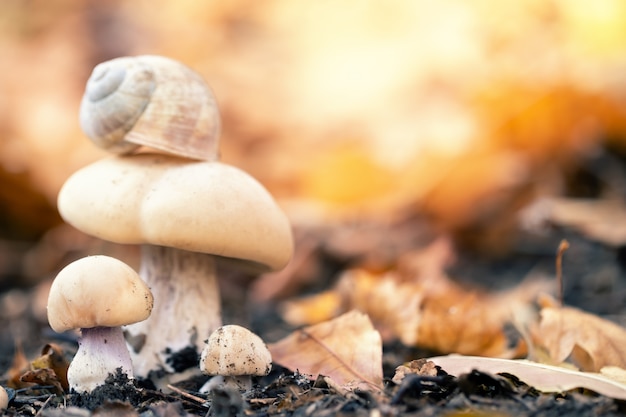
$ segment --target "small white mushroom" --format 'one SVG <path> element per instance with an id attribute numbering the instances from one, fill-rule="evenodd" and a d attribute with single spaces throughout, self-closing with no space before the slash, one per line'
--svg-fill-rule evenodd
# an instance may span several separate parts
<path id="1" fill-rule="evenodd" d="M 126 345 L 121 326 L 144 320 L 150 315 L 153 303 L 152 294 L 147 286 L 130 266 L 112 257 L 98 255 L 80 259 L 70 264 L 60 271 L 51 286 L 48 301 L 48 318 L 51 328 L 58 333 L 73 329 L 82 329 L 78 350 L 68 369 L 68 381 L 70 388 L 78 392 L 91 391 L 104 383 L 109 374 L 115 374 L 119 367 L 129 379 L 133 378 L 133 370 L 129 352 Z"/>
<path id="2" fill-rule="evenodd" d="M 200 390 L 206 392 L 220 383 L 241 390 L 248 390 L 252 388 L 251 376 L 261 376 L 266 375 L 270 372 L 272 365 L 272 356 L 261 338 L 244 327 L 236 325 L 225 325 L 214 331 L 210 336 L 201 355 L 200 368 L 204 374 L 223 377 L 223 380 L 219 378 L 213 378 Z"/>

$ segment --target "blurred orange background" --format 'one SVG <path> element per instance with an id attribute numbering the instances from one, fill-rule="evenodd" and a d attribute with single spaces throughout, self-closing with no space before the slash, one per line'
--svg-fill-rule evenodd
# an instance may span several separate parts
<path id="1" fill-rule="evenodd" d="M 622 147 L 626 142 L 626 3 L 620 0 L 439 1 L 408 0 L 389 3 L 363 0 L 306 2 L 285 0 L 212 2 L 182 1 L 93 2 L 73 0 L 7 0 L 0 3 L 0 167 L 0 238 L 4 243 L 38 239 L 60 221 L 55 212 L 56 194 L 67 177 L 78 168 L 105 155 L 80 132 L 77 117 L 84 85 L 93 67 L 101 61 L 124 55 L 161 54 L 182 61 L 202 74 L 215 92 L 223 118 L 221 143 L 222 159 L 244 169 L 264 183 L 296 223 L 312 219 L 384 218 L 415 209 L 427 214 L 444 227 L 452 230 L 494 219 L 494 214 L 520 208 L 538 195 L 561 195 L 564 191 L 564 174 L 608 143 Z"/>

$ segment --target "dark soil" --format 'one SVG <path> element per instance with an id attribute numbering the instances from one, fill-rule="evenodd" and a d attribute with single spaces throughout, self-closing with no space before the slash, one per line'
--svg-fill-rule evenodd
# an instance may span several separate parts
<path id="1" fill-rule="evenodd" d="M 414 416 L 561 416 L 565 415 L 588 416 L 620 416 L 626 414 L 626 403 L 588 392 L 574 391 L 555 394 L 541 393 L 510 375 L 492 375 L 476 371 L 455 378 L 440 370 L 437 376 L 408 375 L 399 385 L 387 380 L 383 392 L 357 391 L 341 394 L 327 384 L 321 376 L 314 380 L 306 376 L 276 367 L 271 374 L 257 381 L 253 389 L 244 393 L 228 388 L 216 388 L 208 394 L 202 394 L 189 389 L 189 384 L 178 393 L 170 394 L 136 386 L 122 375 L 112 376 L 106 385 L 87 395 L 70 394 L 62 397 L 47 393 L 45 389 L 35 388 L 17 393 L 6 415 L 11 416 L 143 416 L 213 416 L 220 417 L 243 416 L 387 416 L 391 417 Z"/>

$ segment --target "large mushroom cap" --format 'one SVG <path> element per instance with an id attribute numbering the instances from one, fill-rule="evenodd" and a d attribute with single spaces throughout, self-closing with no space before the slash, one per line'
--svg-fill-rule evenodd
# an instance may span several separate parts
<path id="1" fill-rule="evenodd" d="M 64 219 L 83 232 L 110 241 L 127 244 L 147 244 L 171 247 L 247 261 L 261 271 L 282 269 L 290 259 L 293 251 L 293 242 L 289 221 L 265 188 L 253 178 L 237 168 L 218 162 L 193 161 L 162 154 L 139 154 L 103 159 L 76 172 L 66 182 L 58 195 L 58 209 Z"/>
<path id="2" fill-rule="evenodd" d="M 217 329 L 211 334 L 201 355 L 200 364 L 201 371 L 208 375 L 235 376 L 253 375 L 258 376 L 266 375 L 271 371 L 272 361 L 271 354 L 260 337 L 243 327 L 236 325 L 226 325 Z"/>
<path id="3" fill-rule="evenodd" d="M 149 317 L 153 304 L 153 297 L 148 287 L 131 267 L 112 257 L 97 255 L 80 259 L 68 265 L 61 270 L 53 282 L 50 290 L 47 309 L 49 324 L 54 331 L 61 332 L 76 328 L 115 327 L 138 322 Z"/>

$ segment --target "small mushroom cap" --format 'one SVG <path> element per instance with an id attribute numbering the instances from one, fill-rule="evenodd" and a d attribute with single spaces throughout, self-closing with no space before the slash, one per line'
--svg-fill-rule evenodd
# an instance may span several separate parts
<path id="1" fill-rule="evenodd" d="M 138 154 L 104 159 L 83 168 L 72 175 L 63 186 L 58 197 L 58 207 L 62 217 L 79 230 L 102 239 L 125 244 L 147 244 L 171 247 L 246 261 L 256 272 L 282 269 L 292 256 L 293 242 L 289 221 L 268 192 L 258 181 L 239 169 L 219 162 L 194 161 L 162 154 Z"/>
<path id="2" fill-rule="evenodd" d="M 61 270 L 53 282 L 49 293 L 47 310 L 49 324 L 54 331 L 61 332 L 76 328 L 115 327 L 130 324 L 144 320 L 149 317 L 153 304 L 153 297 L 149 289 L 134 270 L 123 262 L 109 256 L 97 255 L 83 258 L 71 263 Z"/>
<path id="3" fill-rule="evenodd" d="M 210 336 L 201 355 L 200 364 L 201 371 L 208 375 L 235 376 L 253 375 L 260 376 L 266 375 L 270 372 L 272 364 L 271 354 L 261 338 L 244 327 L 236 325 L 225 325 L 215 330 Z"/>

